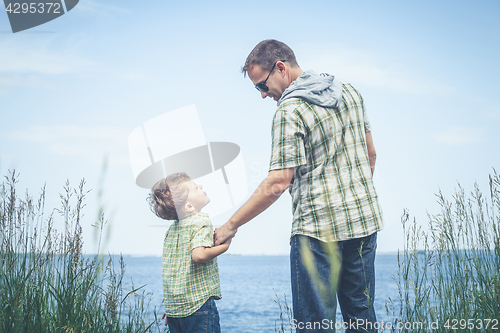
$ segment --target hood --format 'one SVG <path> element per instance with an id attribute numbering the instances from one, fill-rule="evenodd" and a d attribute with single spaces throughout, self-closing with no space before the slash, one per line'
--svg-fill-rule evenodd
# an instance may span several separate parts
<path id="1" fill-rule="evenodd" d="M 294 81 L 290 85 L 283 93 L 281 97 L 277 102 L 278 106 L 286 99 L 295 98 L 300 98 L 312 104 L 323 107 L 334 108 L 338 106 L 342 97 L 342 85 L 340 81 L 333 76 L 325 73 L 319 75 L 312 71 L 306 71 Z"/>

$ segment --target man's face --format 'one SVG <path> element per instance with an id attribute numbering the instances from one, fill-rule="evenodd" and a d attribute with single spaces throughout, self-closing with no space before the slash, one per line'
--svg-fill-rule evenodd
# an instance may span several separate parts
<path id="1" fill-rule="evenodd" d="M 271 73 L 267 70 L 263 70 L 259 65 L 253 65 L 247 72 L 249 77 L 253 83 L 255 85 L 264 81 L 268 78 L 266 82 L 266 86 L 270 89 L 266 92 L 260 92 L 263 99 L 264 98 L 269 97 L 277 101 L 279 100 L 283 92 L 286 88 L 284 85 L 284 78 L 281 70 L 284 66 L 284 62 L 277 62 Z"/>
<path id="2" fill-rule="evenodd" d="M 189 181 L 184 184 L 188 187 L 189 192 L 188 194 L 187 203 L 189 203 L 193 206 L 194 206 L 196 211 L 199 211 L 204 207 L 210 202 L 210 198 L 207 195 L 202 189 L 202 185 L 197 184 L 192 181 Z"/>

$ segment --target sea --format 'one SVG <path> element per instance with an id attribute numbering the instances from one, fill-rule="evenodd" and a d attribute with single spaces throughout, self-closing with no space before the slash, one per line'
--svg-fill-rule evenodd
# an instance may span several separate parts
<path id="1" fill-rule="evenodd" d="M 218 259 L 222 298 L 215 302 L 219 311 L 221 328 L 222 332 L 240 333 L 255 332 L 282 332 L 276 328 L 281 327 L 280 313 L 287 332 L 291 332 L 290 323 L 285 310 L 286 306 L 291 307 L 290 264 L 288 255 L 274 256 L 221 255 Z M 146 285 L 141 289 L 150 294 L 151 299 L 150 308 L 156 307 L 158 313 L 162 314 L 164 309 L 162 302 L 162 266 L 161 257 L 149 256 L 142 257 L 124 256 L 126 267 L 124 281 L 129 288 L 132 284 L 136 287 Z M 386 322 L 394 320 L 392 311 L 386 311 L 386 304 L 391 298 L 396 305 L 398 293 L 396 281 L 398 268 L 397 254 L 377 254 L 375 263 L 376 275 L 376 292 L 374 304 L 378 322 Z M 336 324 L 341 325 L 343 319 L 338 305 L 337 312 Z"/>

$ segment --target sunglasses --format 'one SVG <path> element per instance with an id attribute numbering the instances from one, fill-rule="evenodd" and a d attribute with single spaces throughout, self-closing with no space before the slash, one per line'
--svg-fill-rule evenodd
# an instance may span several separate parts
<path id="1" fill-rule="evenodd" d="M 275 67 L 278 61 L 284 62 L 287 60 L 277 60 L 273 65 L 268 75 L 264 81 L 257 84 L 255 86 L 256 89 L 261 92 L 267 92 L 269 89 L 266 84 L 267 81 Z"/>

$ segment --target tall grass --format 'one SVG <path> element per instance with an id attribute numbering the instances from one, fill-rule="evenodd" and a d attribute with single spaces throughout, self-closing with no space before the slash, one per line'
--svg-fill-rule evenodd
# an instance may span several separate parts
<path id="1" fill-rule="evenodd" d="M 86 193 L 83 180 L 77 189 L 71 189 L 67 182 L 61 195 L 61 207 L 45 215 L 45 189 L 43 189 L 38 199 L 34 200 L 27 191 L 24 197 L 19 197 L 16 191 L 17 175 L 13 171 L 0 186 L 0 332 L 149 332 L 161 330 L 161 325 L 156 319 L 156 308 L 152 318 L 149 306 L 150 296 L 138 288 L 125 289 L 124 277 L 125 265 L 121 256 L 117 267 L 111 256 L 106 261 L 103 255 L 88 257 L 82 253 L 83 244 L 81 224 Z M 64 224 L 64 232 L 57 232 L 54 227 L 54 223 L 59 217 Z M 102 227 L 105 221 L 102 215 L 96 225 L 102 236 Z"/>
<path id="2" fill-rule="evenodd" d="M 441 211 L 438 215 L 429 215 L 429 228 L 426 232 L 414 221 L 410 223 L 408 211 L 404 214 L 402 220 L 406 238 L 404 251 L 398 254 L 399 269 L 396 281 L 399 289 L 398 304 L 390 299 L 387 305 L 388 313 L 397 314 L 392 331 L 425 332 L 498 332 L 500 327 L 500 178 L 496 171 L 489 178 L 489 196 L 485 198 L 476 183 L 474 190 L 468 194 L 459 186 L 452 200 L 448 201 L 440 191 L 437 196 Z"/>
<path id="3" fill-rule="evenodd" d="M 275 320 L 275 332 L 280 333 L 284 333 L 288 332 L 293 333 L 291 324 L 293 317 L 293 312 L 287 301 L 286 294 L 284 294 L 283 302 L 280 298 L 275 291 L 275 297 L 274 301 L 278 305 L 280 312 L 280 316 L 279 320 Z"/>

